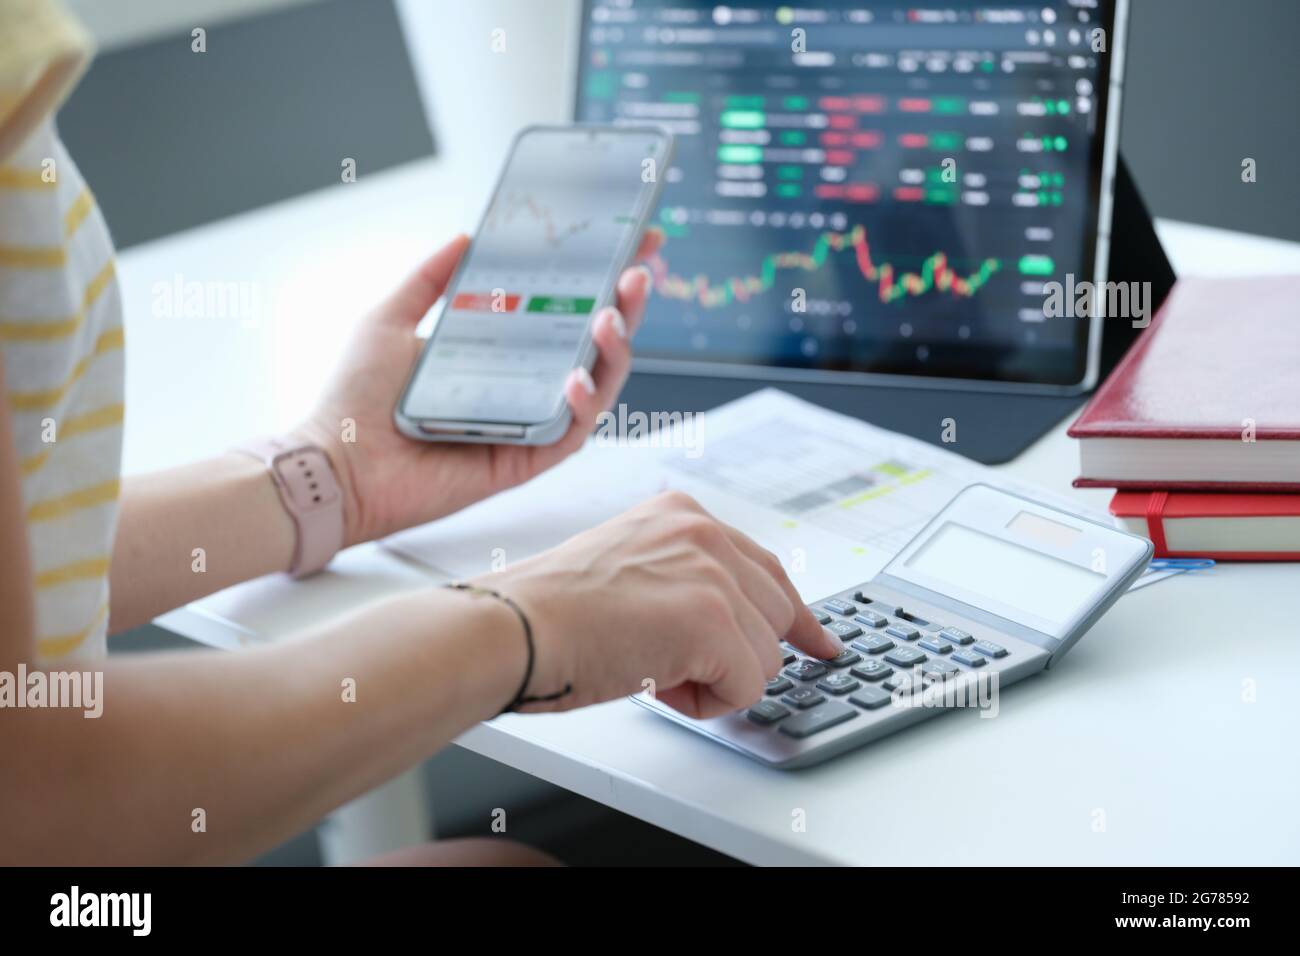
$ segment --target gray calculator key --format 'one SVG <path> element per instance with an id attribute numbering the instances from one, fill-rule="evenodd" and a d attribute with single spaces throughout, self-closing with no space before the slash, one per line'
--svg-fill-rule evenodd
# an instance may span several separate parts
<path id="1" fill-rule="evenodd" d="M 921 671 L 922 675 L 931 675 L 946 679 L 951 676 L 960 672 L 958 667 L 943 659 L 932 659 L 921 665 Z"/>
<path id="2" fill-rule="evenodd" d="M 951 659 L 965 665 L 973 667 L 978 667 L 982 666 L 987 662 L 985 657 L 973 653 L 965 650 L 958 650 L 953 653 Z"/>
<path id="3" fill-rule="evenodd" d="M 869 681 L 878 681 L 893 673 L 893 669 L 878 659 L 869 659 L 852 668 L 850 672 L 853 676 Z"/>
<path id="4" fill-rule="evenodd" d="M 879 635 L 869 635 L 853 642 L 851 646 L 859 650 L 864 651 L 869 654 L 878 654 L 895 647 L 895 643 L 887 638 Z"/>
<path id="5" fill-rule="evenodd" d="M 974 642 L 973 636 L 966 632 L 957 628 L 951 627 L 946 627 L 939 631 L 940 636 L 958 645 L 968 645 Z"/>
<path id="6" fill-rule="evenodd" d="M 919 632 L 914 628 L 905 624 L 895 624 L 885 629 L 885 633 L 891 636 L 902 640 L 909 641 L 916 640 L 919 636 Z"/>
<path id="7" fill-rule="evenodd" d="M 779 646 L 783 656 L 782 662 L 783 666 L 793 663 L 797 658 L 795 651 L 791 648 L 785 645 Z"/>
<path id="8" fill-rule="evenodd" d="M 841 653 L 834 658 L 825 660 L 824 663 L 833 668 L 843 668 L 859 662 L 863 658 L 857 652 L 846 647 Z"/>
<path id="9" fill-rule="evenodd" d="M 830 623 L 832 619 L 830 615 L 824 611 L 817 609 L 812 609 L 814 615 L 818 621 L 819 624 L 826 625 Z"/>
<path id="10" fill-rule="evenodd" d="M 838 614 L 845 616 L 851 616 L 857 613 L 858 608 L 850 602 L 836 599 L 821 602 L 824 607 Z"/>
<path id="11" fill-rule="evenodd" d="M 1007 656 L 1008 652 L 1005 648 L 995 643 L 988 641 L 978 641 L 973 645 L 972 650 L 993 658 L 999 658 Z"/>
<path id="12" fill-rule="evenodd" d="M 929 636 L 924 638 L 920 641 L 918 646 L 937 654 L 945 654 L 950 652 L 954 648 L 952 644 L 944 640 L 934 636 Z"/>
<path id="13" fill-rule="evenodd" d="M 825 696 L 814 688 L 805 686 L 791 691 L 782 697 L 782 701 L 799 709 L 810 708 L 825 701 Z"/>
<path id="14" fill-rule="evenodd" d="M 866 686 L 849 698 L 850 702 L 868 710 L 873 710 L 889 704 L 892 698 L 891 694 L 877 687 Z"/>
<path id="15" fill-rule="evenodd" d="M 808 659 L 803 659 L 785 668 L 784 672 L 787 676 L 800 681 L 808 681 L 817 679 L 827 674 L 827 667 L 819 661 Z"/>
<path id="16" fill-rule="evenodd" d="M 864 610 L 857 614 L 853 619 L 858 622 L 873 628 L 878 628 L 882 627 L 888 623 L 888 618 L 881 614 L 868 610 Z"/>
<path id="17" fill-rule="evenodd" d="M 781 694 L 794 687 L 793 682 L 785 677 L 779 675 L 767 681 L 765 694 L 773 696 Z"/>
<path id="18" fill-rule="evenodd" d="M 858 689 L 862 685 L 847 673 L 840 672 L 831 674 L 817 683 L 816 687 L 833 695 L 841 695 Z"/>
<path id="19" fill-rule="evenodd" d="M 747 715 L 750 720 L 760 724 L 768 725 L 780 720 L 791 713 L 790 709 L 773 700 L 762 700 L 748 710 Z"/>
<path id="20" fill-rule="evenodd" d="M 919 677 L 914 678 L 910 672 L 896 672 L 884 680 L 881 686 L 888 691 L 897 691 L 901 689 L 903 693 L 909 693 L 914 687 L 918 688 L 922 685 Z"/>
<path id="21" fill-rule="evenodd" d="M 914 648 L 901 646 L 885 654 L 884 660 L 899 667 L 910 667 L 915 664 L 927 661 L 927 656 Z"/>
<path id="22" fill-rule="evenodd" d="M 804 738 L 838 725 L 855 717 L 857 713 L 854 709 L 839 701 L 829 701 L 813 709 L 805 711 L 783 722 L 778 726 L 781 732 L 796 738 Z"/>
<path id="23" fill-rule="evenodd" d="M 835 621 L 826 628 L 842 640 L 847 641 L 862 635 L 864 633 L 861 627 L 849 621 Z"/>

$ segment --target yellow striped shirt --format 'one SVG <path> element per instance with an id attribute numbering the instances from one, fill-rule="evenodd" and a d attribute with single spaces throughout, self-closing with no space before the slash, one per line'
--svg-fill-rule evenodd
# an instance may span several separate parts
<path id="1" fill-rule="evenodd" d="M 38 650 L 44 658 L 104 654 L 108 604 L 108 570 L 117 515 L 122 436 L 124 377 L 122 314 L 111 241 L 92 195 L 57 136 L 50 113 L 64 89 L 60 87 L 33 113 L 30 94 L 39 94 L 53 60 L 87 53 L 89 43 L 58 5 L 41 0 L 0 0 L 0 73 L 0 142 L 10 141 L 7 154 L 0 154 L 0 351 L 4 362 L 6 399 L 13 426 L 35 580 Z M 15 148 L 14 116 L 28 124 Z M 21 22 L 18 32 L 5 29 Z"/>

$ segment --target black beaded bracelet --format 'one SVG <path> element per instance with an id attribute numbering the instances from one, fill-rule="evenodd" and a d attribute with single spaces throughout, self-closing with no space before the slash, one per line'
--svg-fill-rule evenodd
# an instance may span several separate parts
<path id="1" fill-rule="evenodd" d="M 511 598 L 495 590 L 464 582 L 450 582 L 443 587 L 468 593 L 474 596 L 487 596 L 499 601 L 511 609 L 520 620 L 525 638 L 527 650 L 527 662 L 524 676 L 518 691 L 508 705 L 500 711 L 498 715 L 515 711 L 521 706 L 532 703 L 549 702 L 562 698 L 572 692 L 572 684 L 566 683 L 563 690 L 548 695 L 538 696 L 525 696 L 525 692 L 531 679 L 535 661 L 535 647 L 531 623 L 522 608 Z"/>

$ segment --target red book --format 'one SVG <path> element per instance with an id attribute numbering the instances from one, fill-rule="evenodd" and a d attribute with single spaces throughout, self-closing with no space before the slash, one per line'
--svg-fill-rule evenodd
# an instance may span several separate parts
<path id="1" fill-rule="evenodd" d="M 1158 314 L 1070 428 L 1068 434 L 1080 440 L 1081 474 L 1075 486 L 1155 489 L 1300 491 L 1300 277 L 1262 277 L 1241 279 L 1181 279 Z"/>
<path id="2" fill-rule="evenodd" d="M 1111 513 L 1122 520 L 1128 529 L 1151 539 L 1155 545 L 1155 557 L 1194 557 L 1245 561 L 1300 560 L 1300 495 L 1284 494 L 1169 493 L 1163 492 L 1117 492 L 1110 504 Z"/>

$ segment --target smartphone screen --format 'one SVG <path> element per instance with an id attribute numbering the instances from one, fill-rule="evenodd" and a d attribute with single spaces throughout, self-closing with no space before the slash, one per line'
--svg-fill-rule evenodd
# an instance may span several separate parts
<path id="1" fill-rule="evenodd" d="M 551 421 L 563 410 L 563 381 L 583 357 L 589 320 L 596 310 L 611 302 L 617 274 L 634 250 L 654 196 L 669 143 L 669 136 L 657 131 L 575 128 L 529 129 L 518 138 L 480 227 L 443 301 L 442 309 L 405 397 L 403 413 L 413 420 L 529 424 Z"/>

